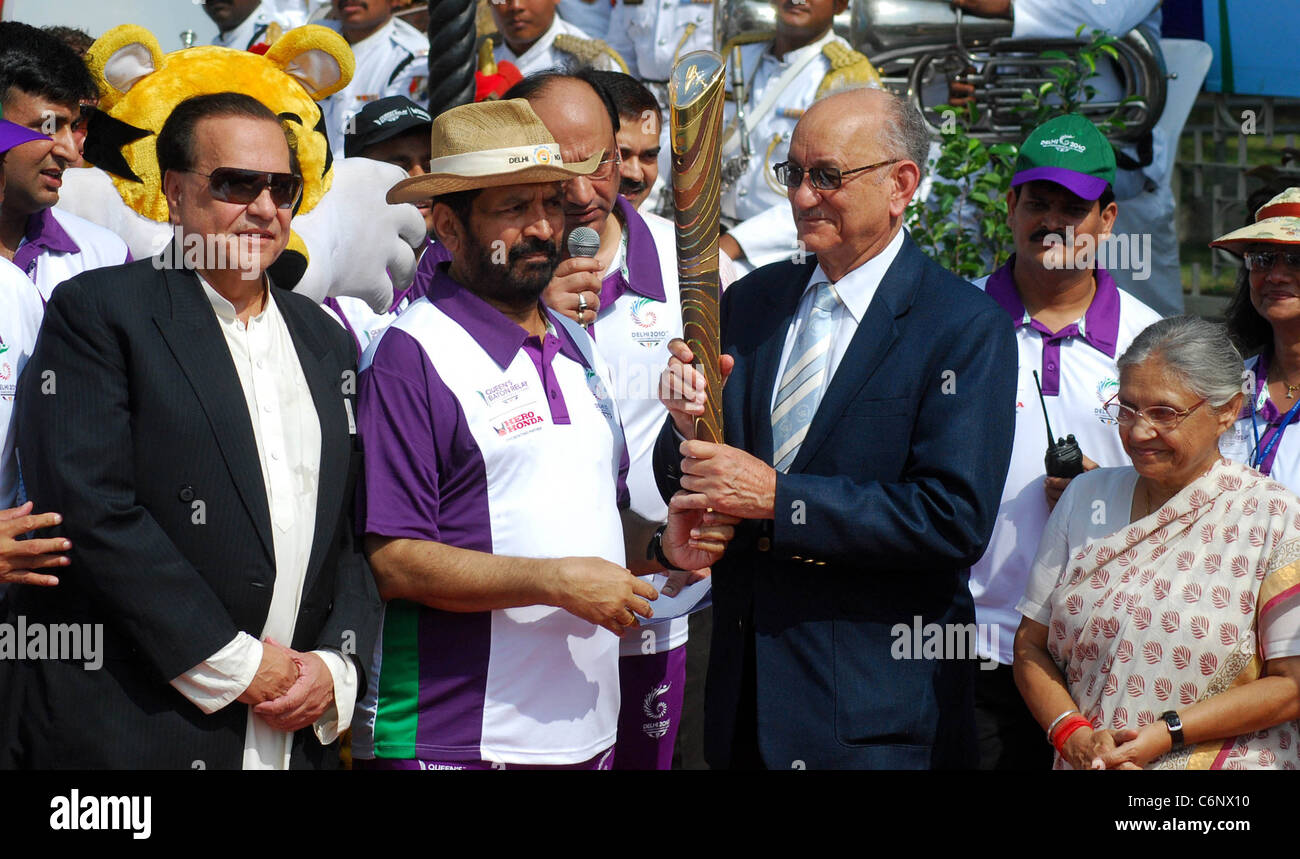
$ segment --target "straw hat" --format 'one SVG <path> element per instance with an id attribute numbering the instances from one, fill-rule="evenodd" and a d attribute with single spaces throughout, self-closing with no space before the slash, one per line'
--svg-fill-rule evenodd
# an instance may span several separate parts
<path id="1" fill-rule="evenodd" d="M 1247 246 L 1254 243 L 1287 244 L 1300 243 L 1300 187 L 1290 187 L 1257 210 L 1254 223 L 1229 233 L 1211 242 L 1210 247 L 1222 248 L 1236 255 L 1243 255 Z"/>
<path id="2" fill-rule="evenodd" d="M 580 163 L 566 166 L 561 158 L 559 146 L 526 100 L 510 99 L 462 105 L 444 112 L 434 119 L 431 134 L 431 160 L 429 174 L 404 179 L 388 191 L 388 203 L 415 202 L 458 191 L 518 184 L 562 181 L 594 172 L 605 154 L 599 151 Z"/>

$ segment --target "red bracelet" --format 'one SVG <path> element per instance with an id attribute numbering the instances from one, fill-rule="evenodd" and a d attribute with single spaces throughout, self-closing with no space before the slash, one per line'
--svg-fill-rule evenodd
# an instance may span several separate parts
<path id="1" fill-rule="evenodd" d="M 1082 716 L 1075 716 L 1065 721 L 1058 729 L 1052 740 L 1052 744 L 1058 753 L 1063 755 L 1063 747 L 1065 743 L 1072 734 L 1081 728 L 1086 727 L 1092 728 L 1092 723 L 1087 719 Z"/>

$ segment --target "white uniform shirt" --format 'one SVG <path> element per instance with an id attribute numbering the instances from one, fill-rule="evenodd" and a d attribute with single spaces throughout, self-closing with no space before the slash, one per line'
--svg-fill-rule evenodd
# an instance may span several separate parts
<path id="1" fill-rule="evenodd" d="M 557 9 L 558 13 L 566 21 L 595 38 L 604 39 L 609 28 L 613 3 L 609 0 L 559 0 Z"/>
<path id="2" fill-rule="evenodd" d="M 263 0 L 237 27 L 225 32 L 219 32 L 213 39 L 211 44 L 243 51 L 250 49 L 253 45 L 264 41 L 269 25 L 274 22 L 279 24 L 283 30 L 287 30 L 305 23 L 305 17 L 300 17 L 278 13 Z"/>
<path id="3" fill-rule="evenodd" d="M 618 0 L 609 19 L 606 41 L 626 62 L 632 75 L 644 81 L 666 84 L 673 65 L 679 57 L 693 51 L 713 49 L 713 4 L 707 0 L 648 0 L 630 5 L 623 0 Z"/>
<path id="4" fill-rule="evenodd" d="M 785 188 L 777 182 L 771 166 L 787 159 L 790 138 L 800 116 L 815 101 L 817 91 L 831 67 L 821 48 L 833 40 L 848 47 L 848 43 L 830 31 L 822 38 L 779 59 L 770 53 L 771 41 L 741 46 L 742 68 L 746 85 L 745 123 L 749 131 L 751 154 L 747 172 L 722 194 L 721 209 L 723 216 L 740 221 L 729 232 L 745 252 L 748 270 L 789 257 L 797 251 L 797 235 Z M 740 152 L 739 147 L 725 142 L 735 114 L 734 104 L 728 102 L 724 121 L 724 161 Z M 758 109 L 765 102 L 772 104 L 760 116 Z M 730 87 L 731 71 L 729 66 L 727 80 Z M 769 90 L 776 97 L 769 100 Z"/>
<path id="5" fill-rule="evenodd" d="M 245 324 L 238 320 L 234 306 L 200 277 L 205 293 L 214 309 L 240 380 L 253 430 L 271 519 L 276 572 L 270 607 L 261 635 L 288 647 L 292 641 L 314 536 L 321 446 L 319 417 L 288 329 L 269 289 L 263 311 Z M 241 631 L 233 640 L 207 660 L 172 681 L 172 685 L 208 714 L 232 703 L 252 682 L 262 658 L 262 642 Z M 333 677 L 335 704 L 313 726 L 321 743 L 329 743 L 349 726 L 356 696 L 357 678 L 355 666 L 333 650 L 317 650 Z M 243 769 L 288 769 L 292 747 L 292 734 L 273 729 L 250 709 L 245 738 Z"/>
<path id="6" fill-rule="evenodd" d="M 1018 378 L 1013 452 L 992 536 L 984 556 L 971 569 L 969 586 L 975 601 L 977 622 L 996 630 L 996 653 L 985 652 L 989 639 L 979 636 L 979 657 L 1011 664 L 1013 638 L 1021 617 L 1016 607 L 1024 592 L 1049 512 L 1043 487 L 1048 438 L 1032 372 L 1037 370 L 1042 381 L 1052 429 L 1058 439 L 1073 433 L 1083 453 L 1103 468 L 1130 464 L 1113 421 L 1103 412 L 1103 406 L 1119 389 L 1116 361 L 1138 333 L 1161 317 L 1141 302 L 1117 288 L 1107 272 L 1097 271 L 1098 289 L 1083 318 L 1058 332 L 1064 339 L 1046 335 L 1042 325 L 1029 318 L 1011 276 L 1014 259 L 993 275 L 976 282 L 1007 311 L 1015 323 L 1018 352 Z M 1127 521 L 1128 507 L 1124 507 L 1121 521 L 1105 510 L 1110 526 L 1101 533 L 1110 533 Z M 1073 326 L 1077 333 L 1065 334 Z"/>
<path id="7" fill-rule="evenodd" d="M 31 216 L 28 229 L 14 257 L 14 262 L 36 285 L 43 301 L 47 300 L 56 286 L 86 270 L 128 262 L 131 258 L 125 242 L 110 230 L 58 208 L 50 208 Z"/>
<path id="8" fill-rule="evenodd" d="M 33 350 L 43 316 L 43 306 L 34 286 L 21 271 L 6 260 L 0 260 L 0 510 L 16 506 L 18 485 L 18 465 L 14 449 L 14 406 L 18 380 Z"/>
<path id="9" fill-rule="evenodd" d="M 498 62 L 507 61 L 515 65 L 523 76 L 546 70 L 575 71 L 582 66 L 577 58 L 555 48 L 553 44 L 557 35 L 566 34 L 585 39 L 591 39 L 590 35 L 572 24 L 564 21 L 557 13 L 550 28 L 531 46 L 521 55 L 516 55 L 500 36 L 494 51 L 494 60 Z M 616 62 L 607 54 L 601 54 L 592 66 L 598 70 L 621 71 Z"/>
<path id="10" fill-rule="evenodd" d="M 320 103 L 325 119 L 330 146 L 337 158 L 344 152 L 344 136 L 349 122 L 368 102 L 395 95 L 406 97 L 423 107 L 427 107 L 428 36 L 401 19 L 394 17 L 373 34 L 351 46 L 356 60 L 356 70 L 348 86 Z M 338 21 L 325 20 L 321 23 L 341 32 Z"/>

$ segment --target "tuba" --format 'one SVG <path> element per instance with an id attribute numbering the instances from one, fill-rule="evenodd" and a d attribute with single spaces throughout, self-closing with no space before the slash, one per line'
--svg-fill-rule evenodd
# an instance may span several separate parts
<path id="1" fill-rule="evenodd" d="M 849 10 L 835 17 L 834 30 L 870 59 L 887 87 L 913 101 L 937 136 L 941 119 L 937 109 L 947 103 L 947 80 L 972 68 L 979 70 L 965 80 L 973 84 L 981 119 L 970 135 L 988 141 L 1019 142 L 1023 136 L 1020 115 L 1012 109 L 1021 103 L 1022 94 L 1053 79 L 1044 70 L 1054 62 L 1040 57 L 1041 52 L 1054 49 L 1072 53 L 1087 43 L 1080 39 L 1011 39 L 1011 21 L 970 16 L 952 8 L 948 0 L 851 0 Z M 1082 113 L 1097 122 L 1110 116 L 1125 96 L 1142 98 L 1123 107 L 1121 129 L 1110 136 L 1118 143 L 1141 141 L 1152 131 L 1165 106 L 1167 75 L 1157 38 L 1138 28 L 1116 41 L 1117 60 L 1107 59 L 1123 92 L 1114 98 L 1094 99 L 1081 107 Z M 715 42 L 721 46 L 744 32 L 775 27 L 775 11 L 765 0 L 715 0 Z"/>

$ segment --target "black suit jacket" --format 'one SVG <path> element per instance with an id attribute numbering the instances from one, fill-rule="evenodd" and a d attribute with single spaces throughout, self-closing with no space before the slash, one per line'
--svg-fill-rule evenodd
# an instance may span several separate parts
<path id="1" fill-rule="evenodd" d="M 713 567 L 713 636 L 706 698 L 705 753 L 714 766 L 727 766 L 734 737 L 747 639 L 753 637 L 757 679 L 757 712 L 738 715 L 756 721 L 759 750 L 767 767 L 923 768 L 975 766 L 972 661 L 893 658 L 896 625 L 953 624 L 975 623 L 967 568 L 981 556 L 991 534 L 1012 448 L 1017 351 L 1008 317 L 987 295 L 931 262 L 907 236 L 849 344 L 788 473 L 778 474 L 774 520 L 743 523 L 721 562 Z M 723 394 L 726 443 L 772 463 L 771 401 L 787 330 L 817 261 L 785 262 L 762 267 L 727 290 L 722 305 L 722 346 L 737 362 Z M 666 496 L 676 489 L 681 455 L 668 423 L 656 447 L 656 467 Z"/>
<path id="2" fill-rule="evenodd" d="M 60 511 L 64 523 L 52 532 L 72 540 L 71 561 L 56 588 L 19 588 L 10 611 L 31 622 L 103 624 L 103 667 L 86 671 L 80 661 L 28 661 L 14 665 L 6 748 L 19 765 L 41 768 L 240 768 L 248 708 L 237 702 L 207 716 L 168 683 L 244 632 L 260 638 L 276 575 L 269 510 L 246 401 L 227 344 L 195 273 L 160 269 L 157 258 L 86 272 L 59 286 L 50 299 L 36 348 L 19 385 L 17 415 L 18 449 L 26 487 L 38 510 Z M 362 691 L 381 609 L 374 581 L 353 538 L 351 499 L 360 457 L 348 415 L 355 407 L 355 351 L 345 331 L 309 299 L 273 286 L 275 299 L 291 335 L 321 423 L 321 458 L 315 531 L 292 646 L 301 651 L 332 647 L 354 658 Z M 294 767 L 337 767 L 337 742 L 324 749 L 308 727 L 294 736 Z"/>

